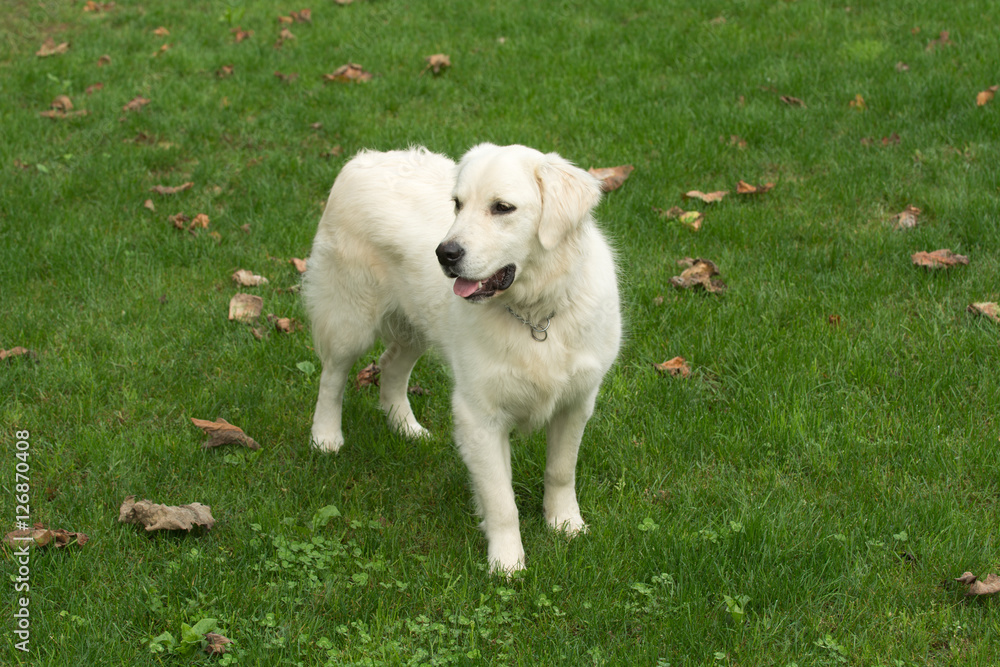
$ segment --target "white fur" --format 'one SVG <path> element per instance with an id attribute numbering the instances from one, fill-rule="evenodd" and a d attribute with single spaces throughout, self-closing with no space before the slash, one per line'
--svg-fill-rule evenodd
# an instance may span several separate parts
<path id="1" fill-rule="evenodd" d="M 471 149 L 458 164 L 422 148 L 384 153 L 362 152 L 347 164 L 336 179 L 317 232 L 304 281 L 303 296 L 312 321 L 315 348 L 324 364 L 312 430 L 312 444 L 323 451 L 337 451 L 344 443 L 341 425 L 342 398 L 350 366 L 381 337 L 387 349 L 380 359 L 381 404 L 395 426 L 411 437 L 428 433 L 415 419 L 406 395 L 412 366 L 429 345 L 440 351 L 454 374 L 454 438 L 471 477 L 487 540 L 490 568 L 508 572 L 525 567 L 511 476 L 509 433 L 516 427 L 529 430 L 547 426 L 547 456 L 543 507 L 548 524 L 571 535 L 586 529 L 575 495 L 575 470 L 581 438 L 601 382 L 617 355 L 622 333 L 613 253 L 590 215 L 601 195 L 597 180 L 555 154 L 544 154 L 526 147 L 483 144 Z M 482 281 L 511 263 L 517 267 L 513 284 L 476 304 L 456 296 L 434 253 L 443 241 L 459 243 L 465 250 L 459 275 Z M 554 312 L 545 342 L 532 340 L 531 330 L 507 311 L 505 306 L 538 325 Z M 500 200 L 517 208 L 501 216 L 492 208 Z M 453 197 L 463 203 L 457 215 Z"/>

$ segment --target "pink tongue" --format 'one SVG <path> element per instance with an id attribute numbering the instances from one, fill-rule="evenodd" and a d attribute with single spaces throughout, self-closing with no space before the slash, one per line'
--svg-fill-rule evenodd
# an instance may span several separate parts
<path id="1" fill-rule="evenodd" d="M 455 281 L 453 289 L 454 293 L 459 296 L 464 298 L 469 296 L 477 290 L 479 286 L 478 282 L 459 277 Z"/>

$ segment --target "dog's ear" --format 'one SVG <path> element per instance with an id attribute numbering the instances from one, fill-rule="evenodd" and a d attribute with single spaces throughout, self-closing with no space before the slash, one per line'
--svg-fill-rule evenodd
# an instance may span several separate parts
<path id="1" fill-rule="evenodd" d="M 581 222 L 600 201 L 601 193 L 600 182 L 588 172 L 573 165 L 555 153 L 545 154 L 536 171 L 536 175 L 541 195 L 542 209 L 538 232 L 539 239 L 544 249 L 552 249 L 565 237 L 567 233 Z"/>

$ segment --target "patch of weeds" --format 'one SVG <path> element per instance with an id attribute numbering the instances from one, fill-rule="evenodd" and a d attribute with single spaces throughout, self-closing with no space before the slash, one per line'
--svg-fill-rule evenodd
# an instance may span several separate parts
<path id="1" fill-rule="evenodd" d="M 632 597 L 623 604 L 624 611 L 629 615 L 638 616 L 645 616 L 664 613 L 672 609 L 672 601 L 676 595 L 676 583 L 672 575 L 668 573 L 662 573 L 652 577 L 649 582 L 638 582 L 631 585 Z"/>

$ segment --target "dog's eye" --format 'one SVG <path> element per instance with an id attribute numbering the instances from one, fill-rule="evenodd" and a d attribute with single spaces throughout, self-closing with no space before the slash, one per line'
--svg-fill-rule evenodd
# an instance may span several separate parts
<path id="1" fill-rule="evenodd" d="M 491 211 L 494 214 L 501 214 L 499 215 L 510 213 L 516 210 L 515 206 L 509 203 L 502 201 L 497 201 L 492 204 Z"/>
<path id="2" fill-rule="evenodd" d="M 457 198 L 453 198 L 452 200 L 454 204 L 456 214 L 457 213 L 462 210 L 462 202 Z"/>

